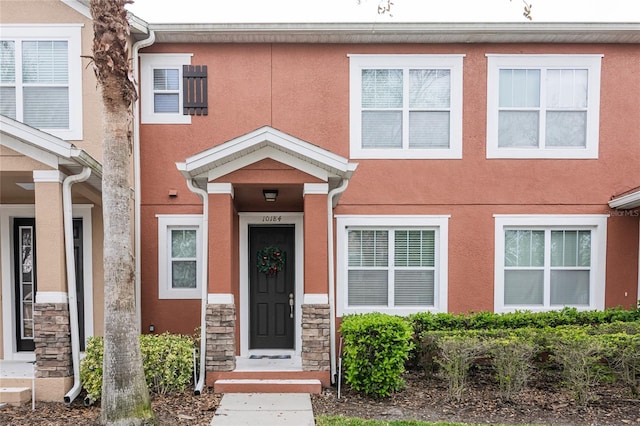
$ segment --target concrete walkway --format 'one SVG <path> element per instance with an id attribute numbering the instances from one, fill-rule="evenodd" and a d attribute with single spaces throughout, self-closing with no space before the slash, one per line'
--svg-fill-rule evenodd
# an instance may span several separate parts
<path id="1" fill-rule="evenodd" d="M 212 426 L 294 426 L 315 426 L 310 394 L 273 393 L 229 393 L 224 394 L 212 421 Z"/>

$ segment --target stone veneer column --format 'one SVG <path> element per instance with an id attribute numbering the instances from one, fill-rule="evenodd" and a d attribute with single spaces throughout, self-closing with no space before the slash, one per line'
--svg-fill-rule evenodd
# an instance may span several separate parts
<path id="1" fill-rule="evenodd" d="M 235 304 L 209 304 L 207 307 L 206 323 L 207 327 L 206 334 L 207 338 L 206 351 L 206 371 L 210 372 L 233 371 L 236 366 L 236 346 L 235 342 L 236 314 Z"/>
<path id="2" fill-rule="evenodd" d="M 329 304 L 303 304 L 302 309 L 302 367 L 304 371 L 330 371 L 330 309 Z"/>
<path id="3" fill-rule="evenodd" d="M 58 378 L 69 377 L 73 375 L 73 370 L 71 353 L 69 309 L 67 303 L 36 303 L 34 309 L 34 338 L 36 358 L 36 378 Z"/>

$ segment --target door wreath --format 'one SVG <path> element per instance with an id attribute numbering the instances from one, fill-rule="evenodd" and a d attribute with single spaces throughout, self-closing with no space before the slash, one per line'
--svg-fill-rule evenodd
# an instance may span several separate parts
<path id="1" fill-rule="evenodd" d="M 257 252 L 257 267 L 260 272 L 270 276 L 277 275 L 277 273 L 283 270 L 285 263 L 286 253 L 281 250 L 277 247 L 269 246 L 262 249 Z"/>

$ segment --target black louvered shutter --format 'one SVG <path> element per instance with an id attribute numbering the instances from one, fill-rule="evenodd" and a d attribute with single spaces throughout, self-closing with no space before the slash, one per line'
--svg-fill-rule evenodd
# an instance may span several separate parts
<path id="1" fill-rule="evenodd" d="M 183 115 L 208 115 L 207 87 L 207 65 L 183 65 Z"/>

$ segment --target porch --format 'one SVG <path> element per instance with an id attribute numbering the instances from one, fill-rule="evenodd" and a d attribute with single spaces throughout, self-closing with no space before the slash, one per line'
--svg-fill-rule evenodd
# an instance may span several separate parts
<path id="1" fill-rule="evenodd" d="M 304 371 L 302 365 L 302 359 L 299 355 L 283 358 L 276 356 L 248 357 L 236 356 L 236 368 L 232 371 L 207 373 L 207 384 L 213 387 L 215 393 L 310 393 L 317 394 L 321 393 L 323 385 L 323 375 L 315 371 Z"/>

